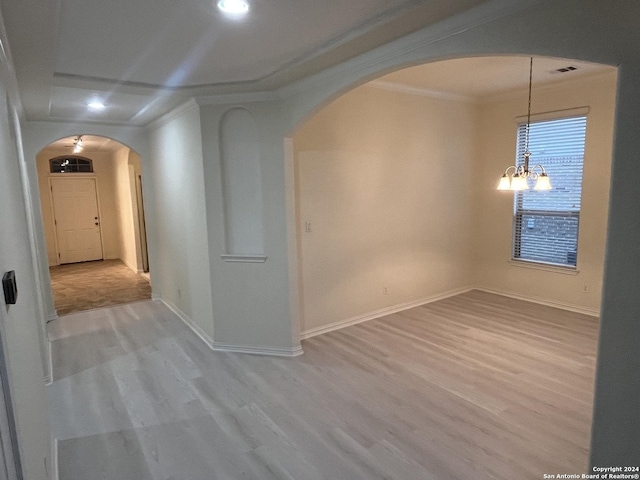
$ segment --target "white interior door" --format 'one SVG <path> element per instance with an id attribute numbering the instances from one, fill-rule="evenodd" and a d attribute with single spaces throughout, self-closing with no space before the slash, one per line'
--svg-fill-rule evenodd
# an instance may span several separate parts
<path id="1" fill-rule="evenodd" d="M 99 260 L 103 257 L 95 178 L 68 178 L 51 178 L 52 203 L 53 203 L 59 259 L 60 264 Z"/>

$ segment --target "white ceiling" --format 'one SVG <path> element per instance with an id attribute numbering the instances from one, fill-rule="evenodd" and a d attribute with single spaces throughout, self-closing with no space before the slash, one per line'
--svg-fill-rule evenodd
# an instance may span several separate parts
<path id="1" fill-rule="evenodd" d="M 272 90 L 346 60 L 416 30 L 479 6 L 491 0 L 249 0 L 252 9 L 244 20 L 230 20 L 217 11 L 214 0 L 0 0 L 0 7 L 6 31 L 0 34 L 14 63 L 25 115 L 30 120 L 81 121 L 144 126 L 191 97 Z M 454 60 L 405 70 L 383 77 L 383 82 L 473 97 L 482 97 L 526 85 L 528 65 L 526 59 L 496 58 Z M 536 67 L 534 83 L 548 70 L 568 62 L 543 60 Z M 102 112 L 87 112 L 86 102 L 98 97 L 108 105 Z M 594 66 L 580 64 L 580 69 L 569 75 L 574 76 L 595 73 Z"/>
<path id="2" fill-rule="evenodd" d="M 59 77 L 68 75 L 167 87 L 203 86 L 256 80 L 266 77 L 290 63 L 310 55 L 317 49 L 382 18 L 390 17 L 416 3 L 407 0 L 295 1 L 253 1 L 250 15 L 242 20 L 230 20 L 214 8 L 213 0 L 142 0 L 130 1 L 62 0 L 59 14 L 58 41 L 54 70 Z"/>
<path id="3" fill-rule="evenodd" d="M 416 93 L 420 92 L 455 96 L 472 101 L 477 101 L 528 88 L 530 57 L 494 56 L 457 59 L 443 61 L 407 68 L 381 77 L 372 83 L 383 87 L 405 89 L 415 89 Z M 615 71 L 615 67 L 555 58 L 536 57 L 533 61 L 532 86 L 537 87 Z M 567 72 L 558 72 L 558 70 L 567 67 L 576 68 Z"/>
<path id="4" fill-rule="evenodd" d="M 489 0 L 319 0 L 249 0 L 251 7 L 248 17 L 240 21 L 227 19 L 216 9 L 214 0 L 0 0 L 7 38 L 2 39 L 9 49 L 15 67 L 26 117 L 31 120 L 80 120 L 122 124 L 144 125 L 192 96 L 272 90 L 336 64 L 421 28 L 481 5 Z M 102 98 L 109 107 L 99 114 L 87 114 L 85 104 L 92 97 Z"/>

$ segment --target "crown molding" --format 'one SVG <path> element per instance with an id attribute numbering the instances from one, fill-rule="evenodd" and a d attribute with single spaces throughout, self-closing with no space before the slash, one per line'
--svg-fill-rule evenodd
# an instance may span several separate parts
<path id="1" fill-rule="evenodd" d="M 155 120 L 149 123 L 146 127 L 147 130 L 150 131 L 156 130 L 177 118 L 184 115 L 192 110 L 199 108 L 199 105 L 194 98 L 190 98 L 190 99 L 180 105 L 167 113 L 161 116 Z"/>
<path id="2" fill-rule="evenodd" d="M 598 72 L 574 78 L 567 78 L 563 80 L 543 84 L 545 85 L 533 85 L 532 92 L 544 92 L 560 88 L 586 86 L 600 80 L 606 80 L 609 76 L 611 81 L 615 81 L 617 75 L 617 71 L 606 71 L 604 72 Z M 484 104 L 497 103 L 522 98 L 526 97 L 527 87 L 519 88 L 519 89 L 478 98 L 477 101 L 480 104 Z"/>
<path id="3" fill-rule="evenodd" d="M 326 87 L 327 83 L 352 79 L 374 79 L 385 66 L 396 65 L 399 52 L 405 56 L 423 50 L 429 46 L 468 31 L 495 21 L 499 19 L 513 15 L 543 2 L 543 0 L 494 0 L 425 28 L 358 56 L 351 60 L 347 61 L 306 78 L 281 87 L 277 91 L 280 97 L 284 98 L 293 97 L 315 89 Z"/>
<path id="4" fill-rule="evenodd" d="M 407 94 L 459 102 L 476 104 L 479 103 L 477 98 L 469 96 L 422 88 L 394 82 L 390 82 L 379 80 L 374 80 L 362 86 Z"/>
<path id="5" fill-rule="evenodd" d="M 265 102 L 274 101 L 279 99 L 278 95 L 272 91 L 257 91 L 259 92 L 238 93 L 211 95 L 198 96 L 194 98 L 198 105 L 224 105 L 238 103 L 244 103 Z"/>

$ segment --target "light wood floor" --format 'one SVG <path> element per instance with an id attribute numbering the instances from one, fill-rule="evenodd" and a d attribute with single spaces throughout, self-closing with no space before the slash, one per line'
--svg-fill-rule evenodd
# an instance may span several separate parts
<path id="1" fill-rule="evenodd" d="M 117 260 L 96 261 L 62 265 L 50 267 L 51 281 L 57 315 L 64 315 L 75 312 L 151 299 L 151 289 L 149 281 L 144 277 L 134 272 L 121 261 Z"/>
<path id="2" fill-rule="evenodd" d="M 541 479 L 545 473 L 586 473 L 589 444 L 596 342 L 598 322 L 595 318 L 474 291 L 303 341 L 304 356 L 290 359 L 212 352 L 163 305 L 152 301 L 69 315 L 51 323 L 55 383 L 48 387 L 52 428 L 58 440 L 60 480 L 125 479 L 131 480 L 290 479 L 514 480 Z"/>

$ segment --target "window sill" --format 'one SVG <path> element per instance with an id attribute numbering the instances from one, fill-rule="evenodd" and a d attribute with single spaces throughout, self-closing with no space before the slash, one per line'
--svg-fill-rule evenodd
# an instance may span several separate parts
<path id="1" fill-rule="evenodd" d="M 509 264 L 516 267 L 532 269 L 568 275 L 577 275 L 579 271 L 577 267 L 565 266 L 558 266 L 533 262 L 522 260 L 509 260 Z"/>
<path id="2" fill-rule="evenodd" d="M 242 263 L 262 263 L 266 262 L 267 257 L 263 255 L 257 255 L 235 254 L 226 254 L 220 256 L 225 262 Z"/>

